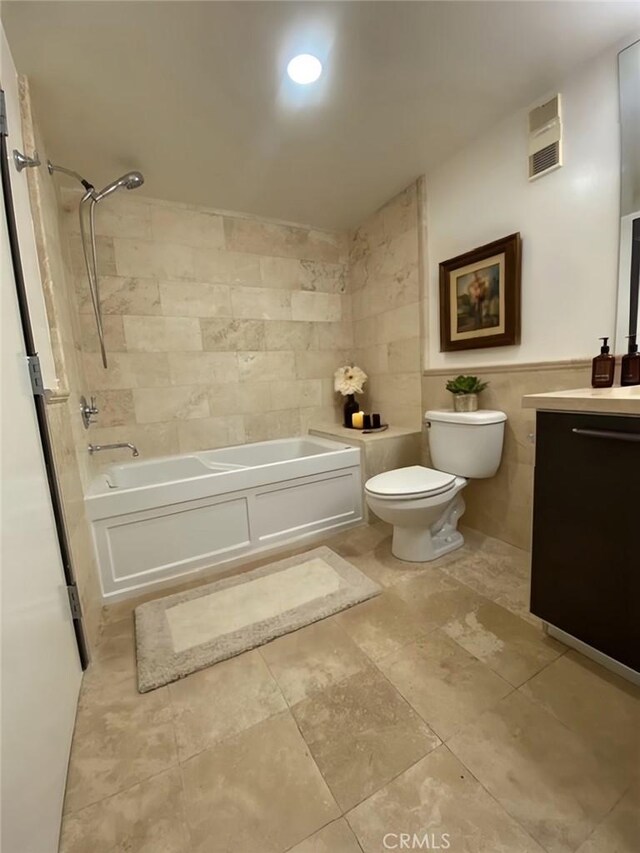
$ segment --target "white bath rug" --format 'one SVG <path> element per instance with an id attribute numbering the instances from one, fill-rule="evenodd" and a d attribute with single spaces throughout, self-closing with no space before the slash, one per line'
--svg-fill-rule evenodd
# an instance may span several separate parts
<path id="1" fill-rule="evenodd" d="M 258 569 L 140 605 L 135 611 L 138 690 L 143 693 L 179 679 L 191 673 L 236 655 L 373 597 L 381 592 L 381 588 L 354 566 L 325 546 L 270 564 Z"/>

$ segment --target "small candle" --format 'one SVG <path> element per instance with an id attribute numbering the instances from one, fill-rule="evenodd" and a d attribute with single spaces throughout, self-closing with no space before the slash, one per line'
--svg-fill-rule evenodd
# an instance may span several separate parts
<path id="1" fill-rule="evenodd" d="M 363 423 L 363 427 L 366 431 L 367 430 L 371 429 L 371 417 L 368 413 L 364 415 Z"/>
<path id="2" fill-rule="evenodd" d="M 379 428 L 381 425 L 381 417 L 379 413 L 373 413 L 372 416 L 372 424 L 373 428 Z"/>
<path id="3" fill-rule="evenodd" d="M 364 416 L 364 412 L 360 411 L 361 412 L 356 412 L 352 414 L 352 427 L 358 429 L 362 429 L 363 427 Z"/>

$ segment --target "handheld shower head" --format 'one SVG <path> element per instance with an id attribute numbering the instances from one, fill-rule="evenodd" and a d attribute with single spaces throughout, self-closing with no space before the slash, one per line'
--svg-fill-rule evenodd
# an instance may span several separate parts
<path id="1" fill-rule="evenodd" d="M 133 171 L 126 174 L 109 184 L 100 191 L 94 195 L 94 199 L 97 203 L 120 188 L 123 187 L 129 190 L 140 187 L 144 182 L 144 177 L 139 171 Z"/>

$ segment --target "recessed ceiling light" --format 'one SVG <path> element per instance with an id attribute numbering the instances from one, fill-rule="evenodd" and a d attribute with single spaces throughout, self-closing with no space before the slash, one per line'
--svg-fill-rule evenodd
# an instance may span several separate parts
<path id="1" fill-rule="evenodd" d="M 320 76 L 322 72 L 322 64 L 318 58 L 309 54 L 300 54 L 291 59 L 287 66 L 287 72 L 289 77 L 296 83 L 305 85 L 315 82 Z"/>

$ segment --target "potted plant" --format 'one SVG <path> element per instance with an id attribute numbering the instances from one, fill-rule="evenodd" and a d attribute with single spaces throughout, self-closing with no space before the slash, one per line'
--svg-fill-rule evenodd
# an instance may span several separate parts
<path id="1" fill-rule="evenodd" d="M 354 365 L 347 365 L 336 370 L 334 377 L 334 389 L 346 398 L 344 406 L 344 427 L 352 428 L 351 415 L 361 409 L 355 399 L 355 394 L 363 392 L 364 385 L 368 378 L 362 369 Z"/>
<path id="2" fill-rule="evenodd" d="M 482 382 L 477 376 L 471 376 L 459 375 L 455 379 L 447 381 L 446 389 L 453 394 L 454 411 L 459 412 L 471 412 L 478 410 L 478 394 L 486 388 L 489 382 Z"/>

